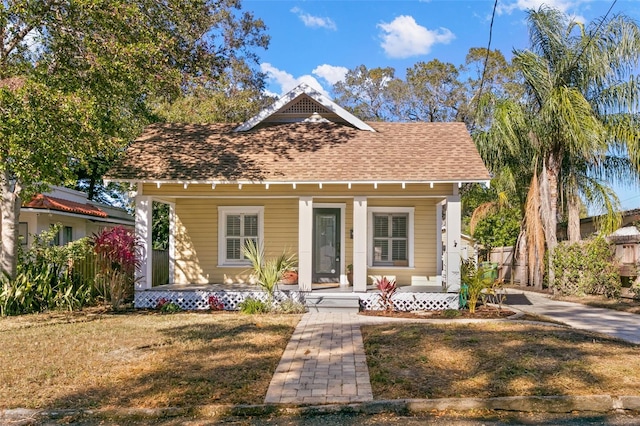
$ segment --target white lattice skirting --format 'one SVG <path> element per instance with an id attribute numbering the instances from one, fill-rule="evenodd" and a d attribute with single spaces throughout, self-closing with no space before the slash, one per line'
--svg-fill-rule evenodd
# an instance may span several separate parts
<path id="1" fill-rule="evenodd" d="M 401 311 L 434 310 L 459 309 L 459 297 L 458 293 L 397 293 L 392 297 L 392 301 L 396 310 Z M 379 293 L 375 293 L 360 295 L 360 305 L 362 310 L 383 310 L 384 306 Z"/>
<path id="2" fill-rule="evenodd" d="M 154 290 L 138 290 L 135 293 L 134 302 L 135 308 L 156 308 L 160 300 L 163 299 L 168 302 L 176 303 L 182 310 L 210 310 L 209 297 L 213 296 L 224 305 L 224 310 L 239 310 L 239 304 L 249 297 L 267 302 L 267 294 L 262 291 L 222 291 L 190 290 L 186 291 L 180 290 L 164 290 L 160 291 Z M 274 294 L 274 299 L 278 302 L 287 299 L 292 299 L 303 303 L 304 299 L 301 292 L 293 291 L 281 291 Z"/>
<path id="3" fill-rule="evenodd" d="M 184 310 L 209 310 L 209 297 L 214 296 L 223 304 L 225 310 L 239 310 L 238 305 L 247 298 L 252 298 L 267 301 L 267 294 L 262 291 L 236 291 L 220 290 L 216 291 L 198 290 L 136 290 L 134 302 L 136 308 L 156 308 L 159 301 L 163 299 L 168 302 L 174 302 Z M 458 309 L 458 293 L 396 293 L 392 299 L 396 310 L 404 311 Z M 361 310 L 384 310 L 379 293 L 359 294 Z M 305 303 L 305 293 L 297 291 L 279 291 L 274 294 L 276 302 L 288 299 Z"/>

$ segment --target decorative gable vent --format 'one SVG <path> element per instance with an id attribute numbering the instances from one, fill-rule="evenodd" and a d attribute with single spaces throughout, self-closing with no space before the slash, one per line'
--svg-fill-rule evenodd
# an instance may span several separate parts
<path id="1" fill-rule="evenodd" d="M 294 114 L 309 115 L 314 113 L 325 114 L 331 114 L 332 112 L 318 103 L 307 97 L 301 97 L 299 100 L 290 106 L 285 110 L 281 111 L 281 113 L 286 114 Z"/>

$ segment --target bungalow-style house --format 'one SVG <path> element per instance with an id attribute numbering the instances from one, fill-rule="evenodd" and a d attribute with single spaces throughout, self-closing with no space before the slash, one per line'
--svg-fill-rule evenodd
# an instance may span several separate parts
<path id="1" fill-rule="evenodd" d="M 50 229 L 53 225 L 58 224 L 62 226 L 54 242 L 59 246 L 99 232 L 106 228 L 111 228 L 119 225 L 134 229 L 135 220 L 126 210 L 102 203 L 88 200 L 86 193 L 62 187 L 55 186 L 48 192 L 39 194 L 24 202 L 21 208 L 19 218 L 19 233 L 23 248 L 28 249 L 33 242 L 33 236 Z"/>
<path id="2" fill-rule="evenodd" d="M 240 250 L 248 239 L 262 243 L 268 256 L 275 256 L 285 251 L 298 255 L 298 282 L 296 289 L 308 299 L 317 292 L 337 292 L 365 300 L 372 276 L 393 276 L 404 291 L 414 288 L 445 295 L 449 305 L 456 307 L 460 283 L 461 213 L 459 189 L 463 183 L 490 181 L 487 171 L 463 123 L 365 123 L 303 83 L 243 124 L 158 124 L 149 126 L 128 148 L 122 161 L 112 168 L 105 179 L 136 184 L 136 230 L 148 255 L 151 251 L 151 207 L 153 201 L 170 204 L 170 286 L 161 289 L 151 288 L 151 259 L 146 255 L 137 281 L 136 306 L 154 306 L 159 296 L 185 298 L 185 293 L 169 293 L 193 290 L 202 292 L 188 307 L 203 307 L 207 289 L 231 292 L 245 288 L 249 279 L 249 264 Z M 442 224 L 446 225 L 446 271 L 442 272 Z M 353 273 L 353 287 L 348 287 L 347 266 Z M 235 303 L 225 299 L 226 307 Z"/>

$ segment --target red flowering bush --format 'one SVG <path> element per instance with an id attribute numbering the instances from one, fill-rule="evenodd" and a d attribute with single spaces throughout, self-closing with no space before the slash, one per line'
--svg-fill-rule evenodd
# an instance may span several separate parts
<path id="1" fill-rule="evenodd" d="M 215 311 L 220 311 L 224 310 L 224 303 L 217 298 L 216 296 L 212 295 L 208 297 L 208 303 L 210 310 Z"/>
<path id="2" fill-rule="evenodd" d="M 134 274 L 140 263 L 138 255 L 139 247 L 135 237 L 134 232 L 121 226 L 103 230 L 98 234 L 93 236 L 93 246 L 98 259 L 99 272 L 96 276 L 96 286 L 101 290 L 104 297 L 110 299 L 113 309 L 117 310 L 122 302 L 128 297 L 133 294 Z"/>
<path id="3" fill-rule="evenodd" d="M 390 311 L 394 310 L 394 304 L 392 300 L 393 295 L 397 292 L 396 280 L 394 279 L 390 280 L 384 276 L 376 279 L 376 286 L 380 292 L 380 301 L 383 307 L 386 311 Z"/>

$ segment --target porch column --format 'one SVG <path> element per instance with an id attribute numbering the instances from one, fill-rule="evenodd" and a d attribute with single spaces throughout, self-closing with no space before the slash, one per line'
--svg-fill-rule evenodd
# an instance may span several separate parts
<path id="1" fill-rule="evenodd" d="M 442 226 L 442 219 L 443 205 L 444 201 L 443 201 L 436 204 L 436 275 L 442 278 L 443 260 L 443 255 Z"/>
<path id="2" fill-rule="evenodd" d="M 367 196 L 354 196 L 353 217 L 353 280 L 354 292 L 366 292 L 367 280 Z"/>
<path id="3" fill-rule="evenodd" d="M 459 195 L 447 196 L 446 217 L 446 276 L 448 292 L 458 292 L 460 289 L 460 266 L 461 228 L 461 204 Z"/>
<path id="4" fill-rule="evenodd" d="M 135 275 L 136 280 L 135 285 L 136 290 L 140 290 L 152 288 L 152 197 L 142 195 L 142 189 L 140 183 L 135 199 L 136 206 L 135 209 L 135 232 L 137 240 L 141 243 L 140 255 L 141 254 L 140 268 L 136 270 Z"/>
<path id="5" fill-rule="evenodd" d="M 313 234 L 313 198 L 309 196 L 299 197 L 299 230 L 298 253 L 298 285 L 300 291 L 311 291 L 312 277 L 312 256 Z"/>
<path id="6" fill-rule="evenodd" d="M 175 280 L 175 246 L 176 224 L 175 203 L 167 203 L 169 206 L 169 240 L 168 244 L 169 266 L 169 275 L 168 284 L 174 284 Z"/>

